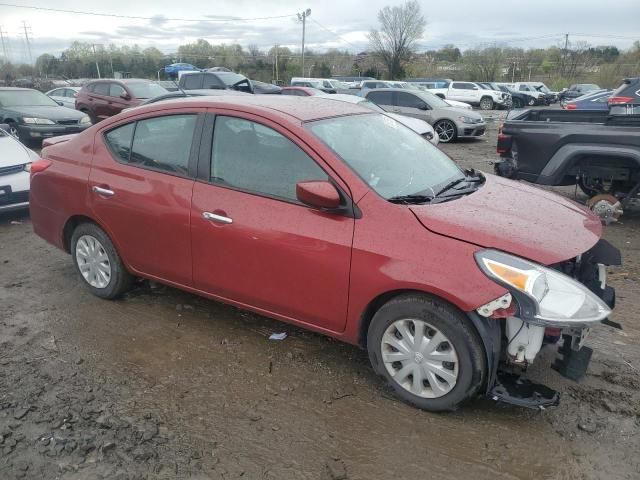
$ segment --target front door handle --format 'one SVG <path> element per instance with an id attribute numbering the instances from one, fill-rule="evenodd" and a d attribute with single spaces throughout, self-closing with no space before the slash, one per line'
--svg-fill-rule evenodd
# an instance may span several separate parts
<path id="1" fill-rule="evenodd" d="M 92 191 L 98 194 L 105 196 L 110 197 L 115 195 L 115 192 L 111 190 L 97 186 L 92 186 Z"/>
<path id="2" fill-rule="evenodd" d="M 234 222 L 231 218 L 213 213 L 204 211 L 202 214 L 203 218 L 210 221 L 223 224 L 231 224 Z"/>

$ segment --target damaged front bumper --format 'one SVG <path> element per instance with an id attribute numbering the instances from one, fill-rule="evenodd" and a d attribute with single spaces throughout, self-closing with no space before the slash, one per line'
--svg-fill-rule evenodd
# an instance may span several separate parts
<path id="1" fill-rule="evenodd" d="M 559 394 L 548 387 L 530 381 L 525 375 L 528 366 L 532 364 L 544 344 L 558 345 L 558 356 L 551 367 L 567 378 L 577 381 L 587 372 L 593 350 L 583 345 L 592 325 L 602 323 L 621 328 L 607 319 L 602 321 L 578 324 L 520 318 L 517 304 L 508 293 L 471 313 L 470 317 L 482 337 L 486 352 L 489 371 L 486 394 L 495 400 L 530 408 L 544 408 L 557 405 L 559 401 Z M 621 265 L 620 251 L 604 240 L 600 240 L 595 246 L 577 258 L 550 267 L 573 278 L 585 286 L 612 309 L 615 305 L 615 290 L 607 285 L 606 265 Z"/>

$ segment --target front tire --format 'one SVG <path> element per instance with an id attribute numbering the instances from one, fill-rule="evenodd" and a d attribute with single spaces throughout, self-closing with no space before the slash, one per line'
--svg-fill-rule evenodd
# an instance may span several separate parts
<path id="1" fill-rule="evenodd" d="M 483 97 L 480 102 L 480 108 L 483 110 L 492 110 L 494 107 L 494 102 L 492 98 L 488 97 Z"/>
<path id="2" fill-rule="evenodd" d="M 97 225 L 90 223 L 83 223 L 74 230 L 71 240 L 71 252 L 76 268 L 86 287 L 96 296 L 106 299 L 115 299 L 130 289 L 133 278 L 124 266 L 112 242 L 106 233 Z"/>
<path id="3" fill-rule="evenodd" d="M 434 124 L 434 131 L 439 137 L 440 143 L 449 143 L 455 141 L 457 137 L 457 127 L 455 123 L 449 120 L 440 120 Z"/>
<path id="4" fill-rule="evenodd" d="M 368 331 L 367 344 L 370 361 L 375 371 L 386 380 L 400 399 L 413 406 L 430 411 L 454 411 L 460 404 L 474 395 L 482 384 L 486 375 L 486 363 L 483 347 L 477 333 L 463 313 L 439 299 L 419 294 L 408 294 L 394 298 L 383 306 L 374 316 Z"/>

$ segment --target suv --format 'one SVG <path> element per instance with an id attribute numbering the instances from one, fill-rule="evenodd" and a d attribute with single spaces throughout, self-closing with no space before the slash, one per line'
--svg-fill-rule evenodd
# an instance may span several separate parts
<path id="1" fill-rule="evenodd" d="M 214 89 L 227 89 L 241 91 L 247 93 L 255 93 L 250 80 L 243 75 L 234 72 L 220 71 L 208 71 L 204 72 L 185 72 L 180 75 L 179 84 L 179 88 L 184 91 L 191 90 Z"/>
<path id="2" fill-rule="evenodd" d="M 123 80 L 98 80 L 87 83 L 77 94 L 75 108 L 89 115 L 93 123 L 117 114 L 127 108 L 136 106 L 148 99 L 167 93 L 167 90 L 154 82 L 143 79 L 125 79 Z"/>

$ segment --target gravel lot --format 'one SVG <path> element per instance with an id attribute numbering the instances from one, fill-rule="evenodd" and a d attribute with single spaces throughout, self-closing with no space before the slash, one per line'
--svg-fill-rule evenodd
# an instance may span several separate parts
<path id="1" fill-rule="evenodd" d="M 572 383 L 548 368 L 554 353 L 546 350 L 531 371 L 532 378 L 546 383 L 563 393 L 560 407 L 541 412 L 523 410 L 480 399 L 454 414 L 432 414 L 416 410 L 397 401 L 372 373 L 365 352 L 327 338 L 169 288 L 142 283 L 121 301 L 107 302 L 90 295 L 76 277 L 70 258 L 35 236 L 26 214 L 0 215 L 0 479 L 145 479 L 184 478 L 207 479 L 367 479 L 468 478 L 472 471 L 474 479 L 640 479 L 640 212 L 629 212 L 620 223 L 607 227 L 605 237 L 623 251 L 624 266 L 610 270 L 610 281 L 618 290 L 618 307 L 612 319 L 625 325 L 622 332 L 602 325 L 593 331 L 588 343 L 595 349 L 591 369 L 582 383 Z M 494 111 L 486 138 L 441 147 L 463 166 L 491 172 L 498 124 L 503 114 Z M 285 341 L 267 340 L 271 332 L 288 332 Z M 558 191 L 573 197 L 573 188 Z"/>

